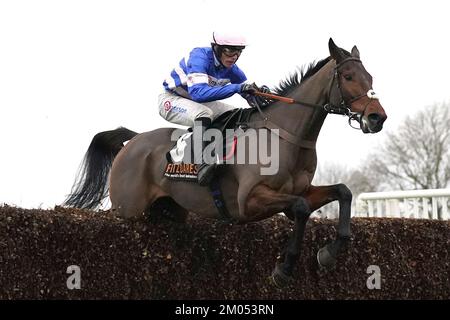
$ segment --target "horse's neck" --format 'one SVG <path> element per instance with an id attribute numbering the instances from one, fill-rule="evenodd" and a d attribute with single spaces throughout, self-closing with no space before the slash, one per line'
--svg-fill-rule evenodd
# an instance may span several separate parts
<path id="1" fill-rule="evenodd" d="M 270 120 L 282 128 L 303 139 L 311 141 L 316 141 L 319 133 L 327 114 L 321 107 L 314 107 L 302 106 L 297 104 L 276 103 L 267 109 L 267 115 Z M 332 62 L 329 62 L 310 78 L 293 90 L 290 96 L 296 100 L 321 106 L 328 102 L 328 93 L 332 79 Z"/>

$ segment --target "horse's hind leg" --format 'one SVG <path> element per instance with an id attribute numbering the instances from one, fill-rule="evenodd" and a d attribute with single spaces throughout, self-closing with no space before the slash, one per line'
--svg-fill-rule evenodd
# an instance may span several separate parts
<path id="1" fill-rule="evenodd" d="M 133 184 L 125 184 L 122 186 L 114 188 L 111 184 L 110 192 L 110 196 L 112 204 L 112 210 L 116 212 L 121 216 L 125 218 L 130 218 L 140 216 L 144 213 L 145 210 L 148 206 L 149 198 L 146 193 L 146 188 L 142 189 Z"/>
<path id="2" fill-rule="evenodd" d="M 184 223 L 186 220 L 188 215 L 188 211 L 176 203 L 170 196 L 164 196 L 159 198 L 155 201 L 147 208 L 145 212 L 149 215 L 150 221 L 154 222 L 158 222 L 162 218 L 168 219 L 173 221 L 178 222 Z"/>
<path id="3" fill-rule="evenodd" d="M 322 248 L 318 251 L 317 257 L 319 265 L 327 267 L 331 266 L 335 264 L 337 255 L 342 248 L 350 239 L 350 230 L 351 208 L 352 194 L 348 187 L 343 184 L 336 184 L 338 185 L 322 186 L 311 186 L 305 197 L 311 205 L 311 210 L 313 211 L 335 200 L 339 200 L 339 217 L 337 237 L 335 241 Z"/>
<path id="4" fill-rule="evenodd" d="M 142 167 L 129 165 L 126 169 L 114 170 L 118 168 L 113 167 L 110 180 L 110 196 L 112 204 L 112 209 L 118 213 L 121 217 L 128 218 L 142 216 L 147 208 L 159 197 L 166 194 L 157 186 L 150 183 Z"/>

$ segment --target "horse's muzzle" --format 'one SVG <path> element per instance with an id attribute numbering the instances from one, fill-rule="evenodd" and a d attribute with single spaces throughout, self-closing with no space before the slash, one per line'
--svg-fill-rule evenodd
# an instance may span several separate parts
<path id="1" fill-rule="evenodd" d="M 387 116 L 378 114 L 379 113 L 370 113 L 367 117 L 363 117 L 362 121 L 360 122 L 361 128 L 364 133 L 376 133 L 382 130 L 384 121 L 387 119 Z"/>

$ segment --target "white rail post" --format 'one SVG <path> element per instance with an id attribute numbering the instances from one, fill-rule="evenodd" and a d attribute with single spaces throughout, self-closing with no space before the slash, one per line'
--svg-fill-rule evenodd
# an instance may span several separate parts
<path id="1" fill-rule="evenodd" d="M 374 213 L 373 202 L 369 200 L 368 203 L 368 217 L 375 217 Z"/>
<path id="2" fill-rule="evenodd" d="M 420 218 L 419 213 L 419 202 L 417 198 L 414 198 L 413 201 L 413 217 L 416 219 Z"/>
<path id="3" fill-rule="evenodd" d="M 438 216 L 438 214 L 437 199 L 436 198 L 432 198 L 432 219 L 436 219 L 440 218 Z"/>
<path id="4" fill-rule="evenodd" d="M 428 198 L 423 197 L 422 199 L 423 213 L 422 218 L 427 219 L 429 219 L 430 218 L 429 213 Z"/>
<path id="5" fill-rule="evenodd" d="M 442 206 L 442 218 L 443 220 L 447 220 L 449 219 L 448 214 L 448 207 L 447 202 L 448 204 L 448 198 L 444 197 L 441 198 Z"/>

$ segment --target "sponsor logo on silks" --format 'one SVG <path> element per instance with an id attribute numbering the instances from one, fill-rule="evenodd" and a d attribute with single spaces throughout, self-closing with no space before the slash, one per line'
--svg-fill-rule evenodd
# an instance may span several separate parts
<path id="1" fill-rule="evenodd" d="M 223 86 L 231 82 L 230 79 L 218 79 L 214 77 L 208 75 L 208 84 L 211 86 Z"/>
<path id="2" fill-rule="evenodd" d="M 171 110 L 169 111 L 176 113 L 186 113 L 187 111 L 187 109 L 181 107 L 173 106 Z"/>
<path id="3" fill-rule="evenodd" d="M 188 109 L 176 106 L 173 106 L 170 101 L 166 101 L 165 103 L 164 101 L 164 107 L 165 111 L 169 112 L 180 113 L 186 113 Z"/>
<path id="4" fill-rule="evenodd" d="M 187 109 L 181 107 L 173 106 L 170 101 L 165 101 L 163 105 L 164 105 L 164 107 L 165 111 L 169 112 L 180 113 L 186 113 L 187 111 Z"/>
<path id="5" fill-rule="evenodd" d="M 198 172 L 197 171 L 198 169 L 196 164 L 184 163 L 175 164 L 171 163 L 168 163 L 164 171 L 164 176 L 165 176 L 170 179 L 181 180 L 193 181 L 197 181 L 197 176 Z"/>
<path id="6" fill-rule="evenodd" d="M 165 111 L 170 111 L 172 107 L 171 102 L 169 101 L 165 101 L 164 103 L 164 107 Z"/>

